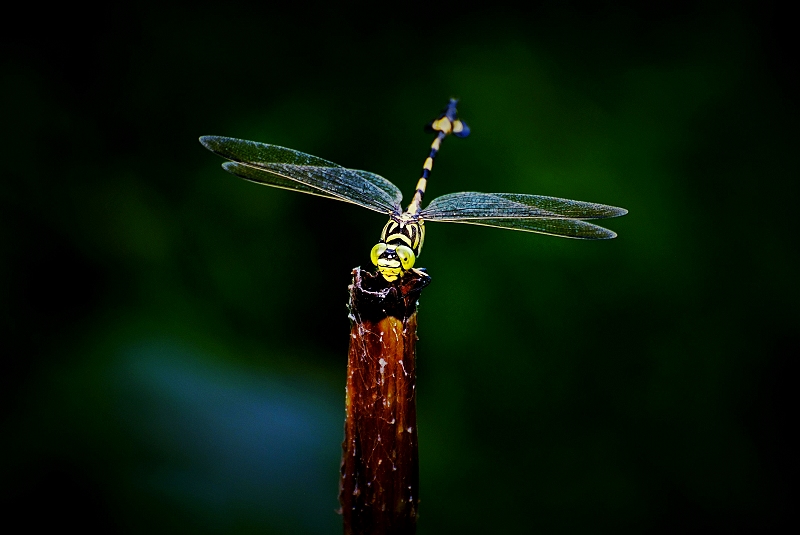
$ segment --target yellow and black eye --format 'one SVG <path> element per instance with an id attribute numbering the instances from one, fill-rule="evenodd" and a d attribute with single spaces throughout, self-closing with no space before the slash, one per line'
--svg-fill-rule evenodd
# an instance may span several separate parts
<path id="1" fill-rule="evenodd" d="M 396 252 L 401 262 L 401 264 L 404 270 L 408 270 L 412 268 L 416 260 L 416 256 L 411 248 L 401 245 L 396 248 Z"/>
<path id="2" fill-rule="evenodd" d="M 371 260 L 373 265 L 377 266 L 379 257 L 385 252 L 387 248 L 386 244 L 381 242 L 375 245 L 372 249 L 370 255 Z"/>

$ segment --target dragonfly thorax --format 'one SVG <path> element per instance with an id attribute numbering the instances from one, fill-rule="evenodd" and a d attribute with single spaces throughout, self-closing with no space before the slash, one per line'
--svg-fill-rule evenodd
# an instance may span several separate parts
<path id="1" fill-rule="evenodd" d="M 381 274 L 387 281 L 392 282 L 401 277 L 414 266 L 416 258 L 420 254 L 424 240 L 424 222 L 415 215 L 406 213 L 393 215 L 382 230 L 380 241 L 371 251 L 371 260 Z"/>

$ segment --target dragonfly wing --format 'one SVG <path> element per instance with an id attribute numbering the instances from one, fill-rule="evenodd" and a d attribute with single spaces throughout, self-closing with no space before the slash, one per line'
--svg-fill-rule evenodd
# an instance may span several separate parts
<path id="1" fill-rule="evenodd" d="M 222 164 L 223 169 L 236 176 L 252 182 L 284 189 L 316 195 L 336 200 L 342 200 L 341 198 L 319 189 L 307 185 L 292 179 L 288 179 L 281 176 L 258 168 L 245 165 L 240 163 L 230 161 Z"/>
<path id="2" fill-rule="evenodd" d="M 545 217 L 579 219 L 597 219 L 621 216 L 626 214 L 627 210 L 607 205 L 552 197 L 524 194 L 461 192 L 441 196 L 435 199 L 422 211 L 421 216 L 427 220 L 450 221 L 481 218 L 523 217 Z"/>
<path id="3" fill-rule="evenodd" d="M 583 239 L 610 239 L 616 237 L 616 233 L 600 226 L 582 220 L 545 217 L 540 218 L 505 218 L 493 219 L 489 218 L 466 220 L 442 220 L 453 222 L 524 231 L 556 236 Z"/>
<path id="4" fill-rule="evenodd" d="M 199 139 L 205 147 L 217 154 L 236 163 L 236 165 L 224 164 L 225 169 L 235 175 L 258 183 L 350 202 L 383 213 L 395 212 L 399 207 L 403 196 L 396 186 L 384 178 L 366 171 L 347 169 L 329 161 L 291 149 L 256 142 L 218 136 L 204 136 Z"/>
<path id="5" fill-rule="evenodd" d="M 446 195 L 436 198 L 419 214 L 423 220 L 465 223 L 496 227 L 568 237 L 591 239 L 607 239 L 616 236 L 613 232 L 582 220 L 614 217 L 626 214 L 627 210 L 607 205 L 536 195 L 499 193 L 460 192 Z"/>
<path id="6" fill-rule="evenodd" d="M 384 198 L 395 207 L 400 208 L 402 201 L 402 193 L 392 182 L 377 174 L 362 170 L 348 169 L 348 171 L 354 173 L 385 193 Z"/>

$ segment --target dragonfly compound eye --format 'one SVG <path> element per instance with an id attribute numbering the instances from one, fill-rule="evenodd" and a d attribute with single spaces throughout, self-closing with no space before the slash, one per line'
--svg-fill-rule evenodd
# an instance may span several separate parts
<path id="1" fill-rule="evenodd" d="M 412 268 L 416 260 L 416 256 L 411 248 L 403 245 L 397 246 L 396 252 L 401 262 L 403 269 L 407 271 Z"/>
<path id="2" fill-rule="evenodd" d="M 386 243 L 377 243 L 372 249 L 370 255 L 371 260 L 373 265 L 377 266 L 379 257 L 386 251 L 387 247 Z"/>

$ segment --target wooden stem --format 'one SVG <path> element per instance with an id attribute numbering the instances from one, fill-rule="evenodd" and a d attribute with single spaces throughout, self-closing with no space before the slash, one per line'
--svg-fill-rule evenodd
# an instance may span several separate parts
<path id="1" fill-rule="evenodd" d="M 422 289 L 430 283 L 428 274 L 414 270 L 394 283 L 388 283 L 381 277 L 356 268 L 353 272 L 353 283 L 349 286 L 351 329 L 346 394 L 346 415 L 339 497 L 344 521 L 344 533 L 348 535 L 409 535 L 415 533 L 418 507 L 418 487 L 419 475 L 415 385 L 416 303 Z"/>

